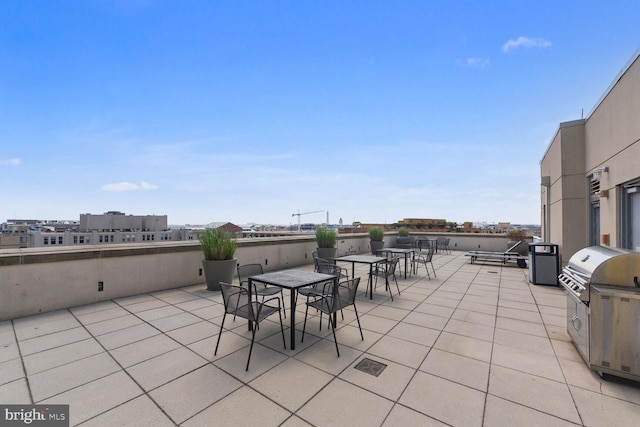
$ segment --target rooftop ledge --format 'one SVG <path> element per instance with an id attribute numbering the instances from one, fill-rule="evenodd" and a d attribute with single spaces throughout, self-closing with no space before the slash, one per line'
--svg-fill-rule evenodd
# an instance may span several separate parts
<path id="1" fill-rule="evenodd" d="M 66 246 L 45 248 L 7 249 L 0 251 L 0 291 L 4 297 L 0 301 L 0 320 L 4 320 L 128 296 L 204 283 L 200 245 L 198 241 L 169 241 L 159 242 Z M 306 234 L 299 236 L 239 239 L 236 255 L 239 264 L 260 263 L 268 271 L 312 264 L 312 253 L 316 248 L 315 236 Z M 454 250 L 482 249 L 487 250 L 505 250 L 506 240 L 503 236 L 455 233 L 446 235 L 451 238 L 450 247 Z M 337 241 L 338 256 L 354 253 L 370 253 L 368 234 L 339 235 Z M 385 236 L 385 247 L 393 246 L 396 238 L 394 234 Z M 423 233 L 434 237 L 438 235 Z"/>

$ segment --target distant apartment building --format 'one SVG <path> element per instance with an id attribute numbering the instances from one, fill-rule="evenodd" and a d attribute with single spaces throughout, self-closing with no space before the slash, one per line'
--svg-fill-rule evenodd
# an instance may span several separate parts
<path id="1" fill-rule="evenodd" d="M 151 243 L 155 242 L 197 240 L 203 228 L 202 226 L 169 228 L 167 215 L 129 215 L 116 211 L 111 211 L 101 215 L 81 214 L 79 223 L 74 221 L 59 221 L 15 220 L 2 224 L 3 231 L 0 241 L 0 247 L 7 248 L 30 247 L 51 247 L 93 245 L 127 243 Z M 229 222 L 213 222 L 204 227 L 218 228 L 237 237 L 244 237 L 243 228 Z"/>
<path id="2" fill-rule="evenodd" d="M 543 239 L 559 245 L 560 253 L 564 263 L 578 250 L 586 246 L 600 245 L 640 251 L 640 49 L 632 57 L 586 118 L 560 124 L 540 163 L 541 181 L 541 216 Z"/>
<path id="3" fill-rule="evenodd" d="M 0 225 L 2 233 L 25 233 L 29 231 L 29 229 L 41 223 L 41 221 L 33 219 L 9 219 Z"/>
<path id="4" fill-rule="evenodd" d="M 168 224 L 167 215 L 127 215 L 124 213 L 116 211 L 109 211 L 102 215 L 84 214 L 80 214 L 80 222 L 79 231 L 85 232 L 92 231 L 159 231 L 168 230 Z"/>
<path id="5" fill-rule="evenodd" d="M 187 229 L 168 229 L 167 215 L 127 215 L 122 212 L 110 211 L 100 215 L 80 214 L 80 222 L 74 221 L 29 221 L 22 247 L 36 248 L 41 247 L 92 245 L 115 243 L 153 242 L 197 239 L 197 234 Z"/>

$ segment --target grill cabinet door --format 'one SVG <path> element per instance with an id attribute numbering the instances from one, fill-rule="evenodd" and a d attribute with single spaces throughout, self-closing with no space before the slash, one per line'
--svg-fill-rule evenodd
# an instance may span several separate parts
<path id="1" fill-rule="evenodd" d="M 640 380 L 640 293 L 623 291 L 593 286 L 591 297 L 591 338 L 590 349 L 592 366 L 603 368 L 603 371 L 633 379 Z"/>
<path id="2" fill-rule="evenodd" d="M 566 291 L 568 295 L 567 300 L 567 331 L 583 359 L 589 365 L 589 318 L 588 307 L 575 296 L 572 292 Z"/>

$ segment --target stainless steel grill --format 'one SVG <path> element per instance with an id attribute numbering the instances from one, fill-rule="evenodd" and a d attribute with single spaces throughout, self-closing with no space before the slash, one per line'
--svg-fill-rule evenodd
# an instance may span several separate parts
<path id="1" fill-rule="evenodd" d="M 573 341 L 588 366 L 601 374 L 607 373 L 640 381 L 640 285 L 638 281 L 640 274 L 640 253 L 596 246 L 582 249 L 573 255 L 559 277 L 559 282 L 567 290 L 567 330 Z"/>

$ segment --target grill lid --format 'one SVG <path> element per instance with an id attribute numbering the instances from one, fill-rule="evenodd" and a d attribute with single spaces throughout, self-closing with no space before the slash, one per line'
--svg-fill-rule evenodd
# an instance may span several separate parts
<path id="1" fill-rule="evenodd" d="M 610 248 L 599 246 L 592 246 L 580 250 L 571 257 L 567 266 L 570 270 L 591 283 L 612 286 L 637 287 L 640 274 L 640 253 L 635 253 L 624 249 Z"/>

